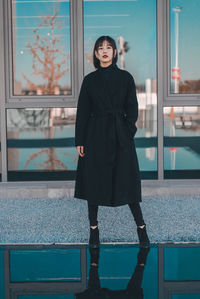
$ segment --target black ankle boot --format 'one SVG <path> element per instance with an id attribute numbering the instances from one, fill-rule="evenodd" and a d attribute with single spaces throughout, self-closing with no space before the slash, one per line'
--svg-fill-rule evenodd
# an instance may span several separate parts
<path id="1" fill-rule="evenodd" d="M 93 248 L 99 247 L 99 242 L 100 244 L 99 239 L 99 231 L 98 226 L 94 229 L 93 230 L 90 226 L 90 235 L 89 242 L 89 246 Z"/>
<path id="2" fill-rule="evenodd" d="M 138 225 L 137 230 L 140 246 L 141 247 L 149 247 L 150 243 L 146 230 L 146 223 L 144 227 L 145 228 L 140 228 Z"/>

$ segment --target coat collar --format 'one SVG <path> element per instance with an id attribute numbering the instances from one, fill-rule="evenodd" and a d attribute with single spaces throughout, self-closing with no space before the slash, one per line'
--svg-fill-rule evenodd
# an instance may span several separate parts
<path id="1" fill-rule="evenodd" d="M 107 67 L 105 67 L 99 66 L 98 71 L 101 72 L 112 72 L 114 70 L 118 69 L 117 65 L 116 64 L 112 64 Z"/>

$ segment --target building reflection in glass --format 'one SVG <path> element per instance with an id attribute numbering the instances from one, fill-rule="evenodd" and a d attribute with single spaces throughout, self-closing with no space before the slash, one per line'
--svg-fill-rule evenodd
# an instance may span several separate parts
<path id="1" fill-rule="evenodd" d="M 184 107 L 165 107 L 164 110 L 164 161 L 165 177 L 168 178 L 172 177 L 177 178 L 199 178 L 200 176 L 199 172 L 200 166 L 200 106 L 186 106 Z"/>
<path id="2" fill-rule="evenodd" d="M 171 58 L 170 66 L 171 72 L 170 89 L 171 93 L 182 94 L 200 93 L 200 75 L 199 66 L 197 62 L 199 58 L 200 44 L 199 38 L 197 38 L 199 30 L 200 24 L 199 13 L 200 15 L 200 3 L 198 0 L 194 0 L 190 2 L 186 0 L 170 0 L 170 47 L 171 45 L 170 54 L 170 60 Z"/>
<path id="3" fill-rule="evenodd" d="M 76 108 L 27 108 L 23 109 L 7 109 L 7 132 L 8 154 L 8 171 L 19 171 L 23 172 L 30 171 L 44 171 L 47 175 L 49 172 L 62 171 L 75 171 L 77 160 L 76 150 L 74 146 L 74 126 L 76 115 Z"/>

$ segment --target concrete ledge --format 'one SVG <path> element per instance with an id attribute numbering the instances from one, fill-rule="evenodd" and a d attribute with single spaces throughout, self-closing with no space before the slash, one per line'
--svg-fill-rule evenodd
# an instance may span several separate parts
<path id="1" fill-rule="evenodd" d="M 0 198 L 25 198 L 29 199 L 38 198 L 64 198 L 73 197 L 74 192 L 74 188 L 63 188 L 65 187 L 57 188 L 52 188 L 44 186 L 45 187 L 25 187 L 22 186 L 18 187 L 14 187 L 0 188 Z"/>
<path id="2" fill-rule="evenodd" d="M 0 183 L 0 198 L 55 198 L 73 198 L 74 194 L 74 181 L 70 182 L 45 182 L 47 183 L 39 182 Z M 196 182 L 180 181 L 144 181 L 142 183 L 142 196 L 148 197 L 151 196 L 177 195 L 186 195 L 184 196 L 200 195 L 200 182 L 197 180 Z"/>

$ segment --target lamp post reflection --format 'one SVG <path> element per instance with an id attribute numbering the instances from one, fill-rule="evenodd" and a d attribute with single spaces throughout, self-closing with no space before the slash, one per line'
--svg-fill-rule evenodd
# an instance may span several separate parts
<path id="1" fill-rule="evenodd" d="M 172 79 L 174 79 L 174 93 L 179 93 L 179 89 L 180 73 L 180 68 L 178 66 L 178 50 L 179 32 L 179 13 L 182 9 L 182 7 L 178 6 L 176 6 L 173 10 L 175 13 L 175 66 L 176 67 L 172 68 Z"/>

